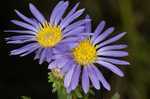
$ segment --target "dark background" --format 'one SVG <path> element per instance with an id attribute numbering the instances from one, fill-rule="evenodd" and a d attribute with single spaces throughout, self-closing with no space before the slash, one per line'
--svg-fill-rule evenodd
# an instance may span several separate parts
<path id="1" fill-rule="evenodd" d="M 119 92 L 120 96 L 120 99 L 149 99 L 150 89 L 150 43 L 149 45 L 150 39 L 150 8 L 149 3 L 150 5 L 150 0 L 70 0 L 70 5 L 69 9 L 79 1 L 81 1 L 80 8 L 86 8 L 86 13 L 89 13 L 93 21 L 93 28 L 95 28 L 101 20 L 106 20 L 107 24 L 105 29 L 111 26 L 115 26 L 116 28 L 115 34 L 125 31 L 129 33 L 119 42 L 121 43 L 126 43 L 130 46 L 125 50 L 129 51 L 129 57 L 125 58 L 127 60 L 131 62 L 130 66 L 119 67 L 125 72 L 125 77 L 121 78 L 115 75 L 107 70 L 103 73 L 110 83 L 112 87 L 112 91 L 108 92 L 103 87 L 100 91 L 96 91 L 96 96 L 88 99 L 109 99 L 115 92 Z M 17 26 L 10 23 L 10 19 L 16 19 L 20 20 L 20 18 L 15 14 L 13 10 L 17 9 L 27 16 L 32 17 L 27 5 L 31 2 L 42 12 L 48 20 L 53 7 L 57 4 L 59 0 L 1 0 L 0 5 L 0 59 L 1 57 L 0 64 L 0 95 L 0 99 L 20 99 L 19 96 L 30 96 L 34 99 L 56 99 L 57 94 L 52 94 L 51 89 L 51 85 L 46 82 L 48 81 L 47 74 L 48 71 L 47 66 L 48 64 L 46 63 L 39 65 L 37 60 L 33 62 L 34 53 L 24 57 L 14 56 L 10 56 L 9 52 L 13 49 L 20 47 L 20 45 L 7 45 L 3 38 L 13 35 L 13 33 L 3 33 L 3 30 L 12 29 L 17 29 Z"/>

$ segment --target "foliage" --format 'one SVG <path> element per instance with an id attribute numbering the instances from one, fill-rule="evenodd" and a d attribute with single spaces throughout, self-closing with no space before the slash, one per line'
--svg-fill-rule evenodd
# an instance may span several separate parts
<path id="1" fill-rule="evenodd" d="M 119 97 L 120 97 L 118 92 L 117 91 L 111 99 L 119 99 Z"/>
<path id="2" fill-rule="evenodd" d="M 21 96 L 21 99 L 32 99 L 29 97 L 25 96 Z"/>
<path id="3" fill-rule="evenodd" d="M 95 95 L 93 90 L 91 90 L 92 86 L 90 89 L 88 93 L 86 94 L 83 93 L 81 85 L 80 85 L 73 91 L 69 94 L 66 93 L 66 88 L 64 86 L 63 79 L 59 79 L 55 77 L 54 76 L 52 72 L 49 72 L 48 75 L 48 80 L 49 78 L 48 82 L 53 84 L 52 85 L 53 90 L 51 91 L 56 92 L 58 93 L 58 97 L 61 97 L 58 99 L 83 99 L 84 96 L 84 99 L 88 99 L 89 95 L 89 94 L 94 95 Z"/>

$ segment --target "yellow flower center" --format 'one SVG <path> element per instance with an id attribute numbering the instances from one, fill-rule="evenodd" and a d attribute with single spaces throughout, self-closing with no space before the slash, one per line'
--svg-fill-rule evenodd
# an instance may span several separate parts
<path id="1" fill-rule="evenodd" d="M 60 42 L 62 38 L 62 34 L 61 29 L 59 26 L 53 26 L 49 24 L 46 22 L 46 26 L 43 22 L 43 25 L 40 24 L 41 28 L 39 31 L 40 32 L 36 34 L 36 37 L 39 44 L 44 47 L 53 47 L 58 43 Z"/>
<path id="2" fill-rule="evenodd" d="M 96 50 L 97 46 L 96 46 L 91 42 L 89 41 L 91 40 L 84 40 L 80 42 L 79 41 L 79 45 L 73 49 L 73 50 L 72 54 L 74 58 L 77 63 L 83 66 L 89 65 L 94 63 L 96 59 L 97 55 L 98 55 Z"/>

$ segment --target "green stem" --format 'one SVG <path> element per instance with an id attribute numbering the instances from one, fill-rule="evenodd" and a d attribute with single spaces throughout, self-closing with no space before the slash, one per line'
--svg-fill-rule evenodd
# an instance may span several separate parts
<path id="1" fill-rule="evenodd" d="M 58 99 L 78 99 L 75 93 L 72 94 L 72 96 L 67 95 L 69 94 L 65 94 L 61 91 L 63 90 L 58 90 L 57 93 Z"/>
<path id="2" fill-rule="evenodd" d="M 72 99 L 78 99 L 76 95 L 75 96 L 75 92 L 72 97 Z"/>
<path id="3" fill-rule="evenodd" d="M 57 93 L 58 99 L 67 99 L 67 94 L 63 94 L 62 90 L 58 90 Z"/>

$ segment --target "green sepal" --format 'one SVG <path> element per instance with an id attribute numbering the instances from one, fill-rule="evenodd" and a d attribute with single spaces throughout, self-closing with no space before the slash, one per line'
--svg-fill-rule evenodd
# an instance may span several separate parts
<path id="1" fill-rule="evenodd" d="M 32 99 L 29 97 L 25 96 L 21 96 L 21 99 Z"/>
<path id="2" fill-rule="evenodd" d="M 78 98 L 83 98 L 83 96 L 79 88 L 76 88 L 75 93 Z"/>
<path id="3" fill-rule="evenodd" d="M 119 99 L 120 96 L 118 92 L 116 92 L 112 97 L 111 99 Z"/>

